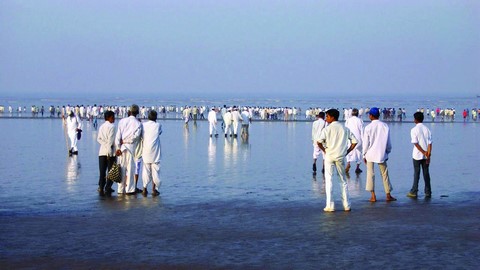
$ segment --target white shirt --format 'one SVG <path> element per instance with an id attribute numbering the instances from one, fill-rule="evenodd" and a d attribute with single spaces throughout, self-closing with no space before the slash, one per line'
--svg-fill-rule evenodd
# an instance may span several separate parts
<path id="1" fill-rule="evenodd" d="M 319 142 L 322 144 L 326 151 L 325 156 L 326 159 L 332 161 L 337 161 L 342 160 L 346 156 L 349 145 L 349 141 L 352 144 L 357 143 L 355 136 L 351 133 L 349 129 L 345 127 L 337 121 L 334 121 L 324 128 L 320 136 Z"/>
<path id="2" fill-rule="evenodd" d="M 142 126 L 140 121 L 133 116 L 129 116 L 129 117 L 121 119 L 118 124 L 117 132 L 115 138 L 115 143 L 116 147 L 122 151 L 129 150 L 132 155 L 135 153 L 135 149 L 141 135 L 142 131 Z M 123 144 L 120 146 L 120 140 L 123 140 Z"/>
<path id="3" fill-rule="evenodd" d="M 209 122 L 213 124 L 216 124 L 217 123 L 217 119 L 216 112 L 213 110 L 212 110 L 208 113 L 208 117 L 207 117 Z"/>
<path id="4" fill-rule="evenodd" d="M 313 122 L 312 127 L 312 140 L 315 145 L 320 139 L 320 136 L 322 132 L 322 131 L 326 126 L 326 121 L 321 118 L 320 118 Z"/>
<path id="5" fill-rule="evenodd" d="M 162 133 L 162 129 L 160 124 L 156 122 L 149 120 L 143 124 L 143 136 L 142 134 L 143 142 L 143 147 L 142 158 L 145 163 L 159 163 L 161 158 L 161 149 L 160 136 Z"/>
<path id="6" fill-rule="evenodd" d="M 245 111 L 242 111 L 241 116 L 243 123 L 241 124 L 245 125 L 249 125 L 250 121 L 250 115 L 248 111 L 244 110 Z"/>
<path id="7" fill-rule="evenodd" d="M 361 149 L 362 145 L 363 129 L 363 124 L 364 126 L 363 120 L 362 120 L 356 116 L 352 116 L 346 120 L 345 125 L 354 135 L 357 140 L 357 144 L 356 149 Z"/>
<path id="8" fill-rule="evenodd" d="M 428 148 L 428 145 L 432 144 L 431 132 L 430 131 L 423 123 L 417 123 L 411 130 L 411 143 L 413 144 L 418 143 L 426 152 Z M 426 158 L 414 145 L 412 155 L 413 159 L 418 160 L 426 159 Z"/>
<path id="9" fill-rule="evenodd" d="M 235 110 L 231 113 L 232 115 L 232 121 L 235 123 L 239 123 L 237 122 L 243 121 L 241 116 L 239 112 L 240 111 Z"/>
<path id="10" fill-rule="evenodd" d="M 370 162 L 380 163 L 384 163 L 388 159 L 388 155 L 391 151 L 392 146 L 391 145 L 389 129 L 388 125 L 378 120 L 373 120 L 370 124 L 365 127 L 364 134 L 362 139 L 363 147 L 363 155 L 366 160 Z"/>
<path id="11" fill-rule="evenodd" d="M 231 112 L 228 112 L 228 111 L 224 114 L 223 118 L 224 122 L 229 125 L 230 125 L 232 120 L 232 116 Z"/>
<path id="12" fill-rule="evenodd" d="M 107 121 L 101 125 L 98 131 L 97 140 L 97 141 L 100 145 L 99 154 L 99 156 L 114 156 L 113 148 L 115 136 L 114 129 L 114 124 L 111 123 Z"/>

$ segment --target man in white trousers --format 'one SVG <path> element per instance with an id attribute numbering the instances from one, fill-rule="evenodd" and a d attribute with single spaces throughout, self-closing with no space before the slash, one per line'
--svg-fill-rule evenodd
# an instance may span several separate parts
<path id="1" fill-rule="evenodd" d="M 243 120 L 239 111 L 237 107 L 234 107 L 234 109 L 232 112 L 233 131 L 233 137 L 236 138 L 238 137 L 238 131 L 239 123 L 242 122 L 243 122 Z"/>
<path id="2" fill-rule="evenodd" d="M 121 170 L 122 178 L 122 182 L 118 184 L 118 193 L 123 194 L 132 195 L 136 194 L 134 177 L 135 171 L 135 163 L 134 156 L 136 147 L 142 134 L 142 123 L 135 118 L 139 113 L 139 109 L 138 105 L 134 104 L 130 107 L 131 116 L 124 118 L 119 121 L 115 140 L 116 150 L 117 148 L 116 154 Z"/>
<path id="3" fill-rule="evenodd" d="M 215 107 L 212 107 L 211 111 L 208 113 L 208 117 L 207 117 L 209 124 L 209 133 L 211 138 L 213 135 L 213 131 L 215 131 L 215 137 L 218 137 L 218 134 L 216 126 L 217 122 L 217 117 L 215 109 Z"/>
<path id="4" fill-rule="evenodd" d="M 345 125 L 353 134 L 357 140 L 357 146 L 348 154 L 346 158 L 347 160 L 347 164 L 345 169 L 346 173 L 349 173 L 350 166 L 350 162 L 355 162 L 356 166 L 355 173 L 359 174 L 363 171 L 360 169 L 360 165 L 363 160 L 362 155 L 362 142 L 361 138 L 363 137 L 364 124 L 362 120 L 357 116 L 359 116 L 359 112 L 357 108 L 353 108 L 351 113 L 351 117 L 346 120 Z"/>
<path id="5" fill-rule="evenodd" d="M 313 122 L 312 127 L 312 131 L 313 153 L 313 167 L 312 165 L 313 174 L 316 174 L 317 170 L 317 168 L 316 164 L 317 160 L 320 156 L 322 153 L 322 173 L 324 173 L 323 154 L 323 153 L 318 145 L 318 141 L 320 140 L 320 136 L 323 130 L 326 126 L 326 123 L 324 119 L 325 117 L 325 113 L 323 112 L 319 112 L 316 116 L 316 120 Z"/>
<path id="6" fill-rule="evenodd" d="M 331 109 L 326 112 L 326 120 L 329 125 L 322 131 L 319 142 L 319 147 L 325 154 L 325 179 L 326 201 L 326 206 L 324 209 L 325 212 L 331 212 L 335 211 L 334 204 L 331 198 L 332 192 L 332 186 L 333 168 L 335 166 L 340 179 L 340 183 L 342 190 L 342 199 L 344 211 L 351 211 L 350 205 L 348 189 L 344 163 L 345 156 L 354 149 L 357 143 L 356 139 L 349 129 L 338 122 L 339 115 L 339 111 L 335 109 Z M 350 146 L 348 147 L 349 142 Z"/>
<path id="7" fill-rule="evenodd" d="M 161 183 L 160 176 L 161 145 L 160 140 L 160 136 L 162 133 L 162 128 L 160 124 L 156 122 L 157 118 L 157 112 L 153 110 L 149 112 L 149 113 L 147 122 L 143 123 L 143 133 L 142 137 L 143 141 L 143 149 L 142 153 L 143 165 L 143 171 L 142 175 L 143 185 L 143 190 L 142 192 L 143 196 L 147 196 L 148 193 L 147 188 L 148 184 L 153 181 L 152 192 L 152 196 L 158 196 Z"/>
<path id="8" fill-rule="evenodd" d="M 80 119 L 75 114 L 73 111 L 71 111 L 66 119 L 67 133 L 70 140 L 70 143 L 69 156 L 76 155 L 78 155 L 77 141 L 77 133 L 81 131 L 82 127 L 82 123 Z"/>

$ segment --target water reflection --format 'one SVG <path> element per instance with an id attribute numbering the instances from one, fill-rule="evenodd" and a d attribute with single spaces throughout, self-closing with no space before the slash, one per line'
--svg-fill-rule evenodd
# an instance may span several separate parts
<path id="1" fill-rule="evenodd" d="M 66 178 L 68 185 L 68 189 L 69 191 L 73 191 L 75 186 L 74 184 L 77 179 L 79 179 L 81 165 L 77 155 L 73 155 L 72 157 L 68 157 L 66 163 Z"/>
<path id="2" fill-rule="evenodd" d="M 215 171 L 216 153 L 216 138 L 209 137 L 208 150 L 208 176 L 213 179 L 215 175 Z"/>
<path id="3" fill-rule="evenodd" d="M 350 196 L 362 196 L 363 189 L 362 188 L 361 174 L 355 173 L 351 175 L 350 173 L 346 174 L 347 178 L 347 183 Z"/>
<path id="4" fill-rule="evenodd" d="M 320 198 L 324 196 L 325 194 L 325 178 L 324 174 L 313 174 L 312 177 L 312 189 L 317 198 Z"/>

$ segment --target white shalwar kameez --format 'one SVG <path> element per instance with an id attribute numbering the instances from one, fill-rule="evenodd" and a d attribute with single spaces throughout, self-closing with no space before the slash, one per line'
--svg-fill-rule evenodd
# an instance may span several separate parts
<path id="1" fill-rule="evenodd" d="M 143 149 L 142 153 L 143 165 L 143 171 L 142 176 L 143 184 L 143 188 L 146 189 L 148 185 L 152 180 L 155 185 L 158 192 L 161 184 L 160 175 L 161 146 L 160 140 L 160 136 L 162 133 L 162 129 L 160 124 L 156 122 L 149 120 L 143 124 Z"/>
<path id="2" fill-rule="evenodd" d="M 218 134 L 216 126 L 217 122 L 217 117 L 216 113 L 214 109 L 213 109 L 208 113 L 208 117 L 207 117 L 209 124 L 209 133 L 211 137 L 213 135 L 213 131 L 215 131 L 215 135 L 217 135 Z"/>
<path id="3" fill-rule="evenodd" d="M 357 162 L 357 164 L 359 164 L 363 161 L 362 154 L 362 141 L 364 125 L 363 120 L 362 120 L 356 116 L 352 116 L 346 120 L 345 125 L 353 134 L 357 140 L 357 144 L 355 148 L 348 154 L 346 158 L 347 162 Z"/>
<path id="4" fill-rule="evenodd" d="M 142 126 L 140 121 L 133 116 L 132 116 L 119 120 L 115 141 L 116 148 L 122 151 L 122 155 L 117 158 L 117 161 L 121 168 L 122 182 L 118 184 L 118 193 L 135 193 L 135 183 L 134 179 L 135 169 L 135 163 L 134 156 L 136 147 L 139 141 L 140 137 L 142 133 Z M 124 144 L 121 144 L 121 139 Z"/>
<path id="5" fill-rule="evenodd" d="M 78 151 L 77 144 L 77 129 L 82 129 L 82 124 L 78 117 L 76 116 L 68 116 L 66 120 L 67 128 L 67 133 L 70 140 L 70 149 L 73 153 L 74 152 Z"/>

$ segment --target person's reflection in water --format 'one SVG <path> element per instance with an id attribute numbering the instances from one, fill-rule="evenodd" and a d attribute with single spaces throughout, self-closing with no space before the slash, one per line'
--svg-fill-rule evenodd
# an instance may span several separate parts
<path id="1" fill-rule="evenodd" d="M 362 183 L 360 175 L 356 173 L 354 177 L 350 177 L 352 176 L 350 174 L 346 174 L 347 178 L 347 184 L 351 195 L 359 196 L 363 193 L 363 189 L 361 189 Z"/>
<path id="2" fill-rule="evenodd" d="M 213 179 L 215 175 L 215 171 L 216 153 L 216 138 L 209 137 L 208 152 L 208 174 L 209 178 Z"/>
<path id="3" fill-rule="evenodd" d="M 321 178 L 317 180 L 317 174 L 312 174 L 312 189 L 316 197 L 320 198 L 324 196 L 325 194 L 325 177 L 323 174 L 318 178 Z"/>
<path id="4" fill-rule="evenodd" d="M 75 182 L 79 177 L 81 165 L 79 159 L 78 161 L 78 156 L 74 155 L 72 156 L 67 158 L 66 166 L 66 178 L 68 185 L 68 189 L 69 191 L 73 191 L 75 186 Z"/>
<path id="5" fill-rule="evenodd" d="M 188 151 L 188 147 L 189 131 L 189 126 L 187 125 L 185 125 L 183 131 L 184 148 L 184 149 Z"/>

